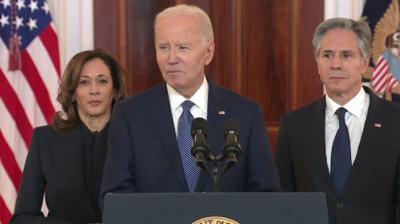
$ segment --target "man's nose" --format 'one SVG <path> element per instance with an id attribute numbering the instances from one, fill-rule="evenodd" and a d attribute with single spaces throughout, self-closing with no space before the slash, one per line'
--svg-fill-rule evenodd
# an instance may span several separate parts
<path id="1" fill-rule="evenodd" d="M 341 69 L 342 67 L 342 60 L 340 56 L 336 56 L 336 55 L 332 58 L 331 63 L 331 68 L 334 69 Z"/>
<path id="2" fill-rule="evenodd" d="M 175 48 L 171 48 L 168 54 L 168 63 L 174 64 L 175 63 L 178 61 L 178 57 L 177 50 Z"/>

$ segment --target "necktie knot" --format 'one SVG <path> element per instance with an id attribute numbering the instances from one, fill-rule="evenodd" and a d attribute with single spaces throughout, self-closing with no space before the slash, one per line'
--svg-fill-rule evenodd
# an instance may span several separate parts
<path id="1" fill-rule="evenodd" d="M 340 121 L 344 121 L 345 120 L 344 117 L 345 119 L 345 114 L 347 111 L 345 108 L 341 107 L 337 109 L 335 113 Z"/>
<path id="2" fill-rule="evenodd" d="M 188 100 L 185 101 L 181 104 L 183 111 L 184 114 L 188 114 L 189 113 L 191 108 L 194 104 L 192 101 Z"/>

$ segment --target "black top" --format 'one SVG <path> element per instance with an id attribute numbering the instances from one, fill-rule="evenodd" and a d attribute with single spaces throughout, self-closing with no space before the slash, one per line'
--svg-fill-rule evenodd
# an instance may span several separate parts
<path id="1" fill-rule="evenodd" d="M 84 179 L 85 187 L 96 214 L 97 220 L 92 220 L 97 222 L 101 221 L 101 215 L 100 208 L 98 202 L 105 159 L 107 151 L 107 143 L 108 123 L 102 131 L 98 132 L 99 131 L 91 132 L 83 123 L 80 127 L 81 142 L 82 152 L 82 166 L 85 170 L 84 171 Z"/>
<path id="2" fill-rule="evenodd" d="M 107 148 L 107 139 L 108 125 L 100 132 L 96 132 L 92 133 L 83 123 L 68 134 L 61 135 L 50 126 L 39 127 L 34 130 L 32 141 L 25 164 L 22 180 L 16 203 L 15 211 L 10 223 L 42 223 L 75 224 L 101 222 L 101 215 L 98 203 L 98 198 Z M 42 214 L 41 209 L 43 198 L 44 194 L 49 212 L 47 218 Z"/>

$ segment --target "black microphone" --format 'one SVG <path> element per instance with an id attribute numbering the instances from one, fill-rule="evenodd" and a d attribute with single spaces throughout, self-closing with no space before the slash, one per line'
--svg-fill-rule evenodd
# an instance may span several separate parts
<path id="1" fill-rule="evenodd" d="M 191 149 L 191 153 L 193 157 L 194 156 L 196 160 L 196 164 L 202 169 L 208 173 L 208 170 L 206 164 L 206 159 L 208 158 L 209 152 L 209 147 L 206 142 L 207 136 L 207 122 L 205 119 L 201 118 L 197 118 L 192 121 L 191 131 L 191 135 L 193 139 L 193 144 Z"/>
<path id="2" fill-rule="evenodd" d="M 227 160 L 226 168 L 225 166 L 224 172 L 225 172 L 231 168 L 237 161 L 237 160 L 241 154 L 241 147 L 239 141 L 240 130 L 239 129 L 239 121 L 236 119 L 226 119 L 224 123 L 224 129 L 225 143 L 223 151 L 224 158 Z"/>

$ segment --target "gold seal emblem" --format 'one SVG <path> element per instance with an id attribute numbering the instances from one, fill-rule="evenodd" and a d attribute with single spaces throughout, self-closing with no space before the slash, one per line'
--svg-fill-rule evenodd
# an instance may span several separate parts
<path id="1" fill-rule="evenodd" d="M 240 224 L 240 223 L 231 219 L 225 217 L 217 216 L 212 216 L 208 217 L 202 218 L 193 222 L 192 224 Z"/>

